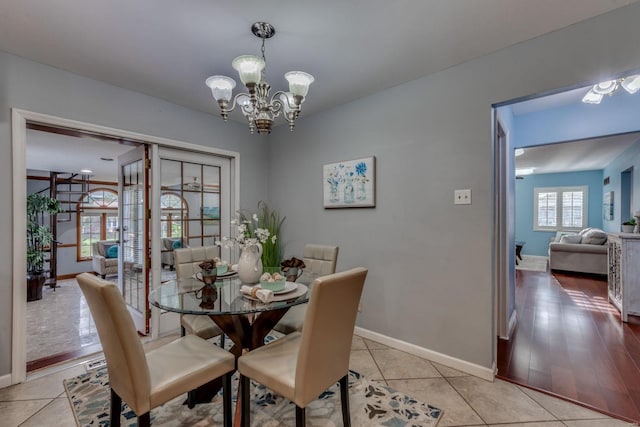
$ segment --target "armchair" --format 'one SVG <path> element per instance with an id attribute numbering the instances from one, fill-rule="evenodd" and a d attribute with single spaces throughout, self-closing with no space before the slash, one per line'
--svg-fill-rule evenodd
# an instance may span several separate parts
<path id="1" fill-rule="evenodd" d="M 118 274 L 118 257 L 117 250 L 108 250 L 114 246 L 117 248 L 119 244 L 117 240 L 103 240 L 92 243 L 92 262 L 93 270 L 96 275 L 100 275 L 103 279 L 108 275 Z"/>
<path id="2" fill-rule="evenodd" d="M 187 242 L 185 238 L 175 237 L 169 237 L 167 238 L 162 238 L 161 259 L 162 267 L 168 266 L 170 270 L 174 270 L 175 264 L 174 249 L 187 248 L 188 246 Z"/>

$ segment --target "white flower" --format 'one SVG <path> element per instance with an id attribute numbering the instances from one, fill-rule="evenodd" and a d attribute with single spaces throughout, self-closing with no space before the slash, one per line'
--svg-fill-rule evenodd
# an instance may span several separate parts
<path id="1" fill-rule="evenodd" d="M 215 244 L 226 248 L 239 247 L 240 249 L 261 243 L 268 243 L 270 239 L 272 243 L 276 244 L 277 236 L 271 234 L 270 229 L 257 227 L 260 223 L 260 219 L 257 213 L 246 213 L 240 210 L 230 221 L 231 225 L 235 227 L 233 236 L 229 237 L 223 236 Z"/>

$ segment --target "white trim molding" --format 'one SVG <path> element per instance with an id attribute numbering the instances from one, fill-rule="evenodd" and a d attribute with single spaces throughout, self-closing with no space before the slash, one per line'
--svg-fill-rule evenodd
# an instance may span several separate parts
<path id="1" fill-rule="evenodd" d="M 431 350 L 403 341 L 380 334 L 360 327 L 355 327 L 355 334 L 361 337 L 375 341 L 393 348 L 443 365 L 482 379 L 493 382 L 495 375 L 495 361 L 491 369 Z"/>
<path id="2" fill-rule="evenodd" d="M 515 309 L 512 312 L 508 323 L 507 334 L 506 336 L 502 335 L 498 337 L 501 339 L 506 340 L 510 340 L 510 339 L 517 324 L 517 313 Z"/>
<path id="3" fill-rule="evenodd" d="M 0 376 L 0 389 L 2 389 L 10 386 L 11 384 L 12 386 L 12 375 L 10 374 L 5 374 L 7 375 Z"/>
<path id="4" fill-rule="evenodd" d="M 240 180 L 239 167 L 240 154 L 236 152 L 144 134 L 77 121 L 20 109 L 11 108 L 12 127 L 11 132 L 12 137 L 13 199 L 13 269 L 12 273 L 13 285 L 12 311 L 11 366 L 10 384 L 22 383 L 27 379 L 26 370 L 26 242 L 26 225 L 25 204 L 27 188 L 25 179 L 26 163 L 26 147 L 27 141 L 26 124 L 29 122 L 83 131 L 106 136 L 112 136 L 148 144 L 209 154 L 230 159 L 233 181 L 235 185 L 232 202 L 233 212 L 239 209 Z M 7 379 L 0 377 L 0 382 Z"/>

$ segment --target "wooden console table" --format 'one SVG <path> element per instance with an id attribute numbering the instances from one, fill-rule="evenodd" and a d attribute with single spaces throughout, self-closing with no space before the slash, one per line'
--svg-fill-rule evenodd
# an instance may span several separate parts
<path id="1" fill-rule="evenodd" d="M 621 317 L 622 321 L 627 322 L 629 314 L 636 315 L 640 315 L 640 234 L 624 233 L 608 233 L 608 299 L 621 313 Z"/>

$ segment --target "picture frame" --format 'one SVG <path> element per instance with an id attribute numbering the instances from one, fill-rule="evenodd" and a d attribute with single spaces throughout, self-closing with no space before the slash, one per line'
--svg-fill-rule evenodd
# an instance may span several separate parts
<path id="1" fill-rule="evenodd" d="M 375 193 L 376 185 L 376 162 L 375 156 L 371 156 L 352 160 L 342 161 L 323 165 L 323 200 L 325 209 L 344 208 L 368 208 L 375 207 L 376 203 Z"/>
<path id="2" fill-rule="evenodd" d="M 603 219 L 611 222 L 614 218 L 614 191 L 609 191 L 604 193 L 603 198 Z"/>

